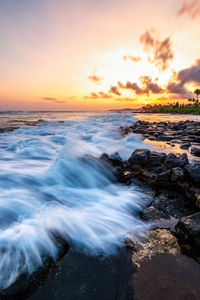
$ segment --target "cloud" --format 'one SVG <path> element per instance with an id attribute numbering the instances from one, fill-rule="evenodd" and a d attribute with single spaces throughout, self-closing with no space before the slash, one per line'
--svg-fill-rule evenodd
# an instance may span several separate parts
<path id="1" fill-rule="evenodd" d="M 190 18 L 194 19 L 199 16 L 200 16 L 200 1 L 198 0 L 185 0 L 183 3 L 183 4 L 179 10 L 177 14 L 179 16 L 183 16 L 181 15 L 186 14 L 191 17 Z"/>
<path id="2" fill-rule="evenodd" d="M 145 51 L 148 52 L 152 50 L 153 54 L 153 58 L 150 57 L 148 58 L 151 63 L 155 63 L 155 65 L 160 69 L 158 70 L 162 71 L 166 70 L 169 66 L 169 61 L 173 60 L 174 56 L 174 54 L 172 50 L 172 45 L 171 40 L 169 37 L 161 41 L 153 37 L 153 30 L 149 31 L 146 31 L 140 38 L 140 43 L 143 44 L 144 48 Z"/>
<path id="3" fill-rule="evenodd" d="M 128 55 L 124 55 L 123 58 L 125 60 L 130 60 L 134 62 L 138 62 L 141 61 L 141 57 L 137 56 L 136 57 L 134 56 Z"/>
<path id="4" fill-rule="evenodd" d="M 56 103 L 66 103 L 66 101 L 55 98 L 49 97 L 45 97 L 41 99 L 43 100 Z"/>
<path id="5" fill-rule="evenodd" d="M 97 75 L 97 73 L 96 69 L 95 69 L 92 74 L 88 76 L 88 79 L 93 82 L 99 84 L 104 78 Z"/>
<path id="6" fill-rule="evenodd" d="M 121 98 L 115 98 L 114 100 L 118 101 L 122 102 L 120 101 L 125 102 L 129 102 L 136 101 L 136 99 L 135 98 L 125 97 L 126 98 L 123 97 Z"/>
<path id="7" fill-rule="evenodd" d="M 190 96 L 190 92 L 186 89 L 185 85 L 186 85 L 189 83 L 200 84 L 200 59 L 198 59 L 195 63 L 195 64 L 189 67 L 179 71 L 175 76 L 174 74 L 174 81 L 171 80 L 168 84 L 167 86 L 167 90 L 170 94 L 171 93 L 182 95 L 185 95 Z"/>
<path id="8" fill-rule="evenodd" d="M 178 79 L 181 83 L 183 85 L 187 83 L 193 82 L 194 83 L 200 84 L 200 59 L 198 59 L 195 64 L 188 68 L 184 69 L 180 71 L 179 72 L 177 76 Z"/>
<path id="9" fill-rule="evenodd" d="M 140 95 L 138 94 L 143 94 L 143 92 L 141 88 L 139 87 L 137 83 L 132 83 L 129 81 L 127 81 L 125 85 L 119 81 L 118 84 L 118 85 L 121 89 L 125 89 L 132 90 L 137 94 Z"/>
<path id="10" fill-rule="evenodd" d="M 119 88 L 124 89 L 126 89 L 134 91 L 136 95 L 140 95 L 144 94 L 149 95 L 150 92 L 154 94 L 160 94 L 164 92 L 164 90 L 155 82 L 153 82 L 151 77 L 149 76 L 141 76 L 139 79 L 142 85 L 142 87 L 139 87 L 137 83 L 134 82 L 132 83 L 129 81 L 126 82 L 126 84 L 119 82 L 118 83 Z"/>
<path id="11" fill-rule="evenodd" d="M 96 93 L 95 92 L 91 92 L 89 96 L 84 96 L 84 99 L 100 99 L 98 98 L 104 99 L 108 99 L 113 97 L 113 96 L 106 93 L 102 91 Z"/>
<path id="12" fill-rule="evenodd" d="M 182 83 L 173 82 L 169 82 L 167 86 L 167 92 L 169 93 L 183 95 L 183 96 L 187 94 L 188 92 L 185 87 L 180 84 Z"/>
<path id="13" fill-rule="evenodd" d="M 110 93 L 112 93 L 116 95 L 120 96 L 121 94 L 119 91 L 117 86 L 111 86 L 109 92 Z"/>

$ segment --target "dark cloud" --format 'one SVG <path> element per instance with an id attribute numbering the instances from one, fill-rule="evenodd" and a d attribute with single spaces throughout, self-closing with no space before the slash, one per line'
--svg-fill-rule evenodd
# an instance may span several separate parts
<path id="1" fill-rule="evenodd" d="M 166 70 L 169 66 L 169 61 L 173 60 L 174 56 L 174 54 L 172 50 L 172 45 L 171 40 L 169 37 L 161 41 L 153 37 L 153 31 L 146 31 L 140 38 L 141 45 L 142 43 L 145 51 L 148 52 L 152 50 L 153 54 L 153 58 L 149 57 L 149 61 L 154 64 L 162 71 Z"/>
<path id="2" fill-rule="evenodd" d="M 125 60 L 130 60 L 134 62 L 138 62 L 141 61 L 141 57 L 137 56 L 137 57 L 129 55 L 124 55 L 123 58 Z"/>
<path id="3" fill-rule="evenodd" d="M 136 93 L 134 94 L 140 95 L 144 94 L 149 95 L 150 92 L 154 94 L 159 94 L 164 92 L 164 90 L 155 82 L 153 82 L 151 77 L 149 76 L 141 76 L 139 79 L 142 85 L 142 87 L 139 87 L 137 83 L 133 82 L 132 84 L 130 81 L 127 81 L 127 83 L 125 85 L 120 82 L 118 82 L 118 84 L 119 88 L 132 90 Z"/>
<path id="4" fill-rule="evenodd" d="M 118 86 L 123 89 L 127 89 L 132 90 L 137 94 L 140 95 L 138 94 L 143 94 L 143 92 L 141 88 L 139 87 L 137 83 L 132 83 L 129 81 L 127 81 L 125 85 L 120 82 L 118 82 Z"/>
<path id="5" fill-rule="evenodd" d="M 182 5 L 177 14 L 179 15 L 177 16 L 183 16 L 181 15 L 186 14 L 188 15 L 193 19 L 194 19 L 199 16 L 200 16 L 200 1 L 198 0 L 185 0 Z"/>
<path id="6" fill-rule="evenodd" d="M 56 103 L 66 103 L 66 101 L 55 98 L 49 97 L 46 97 L 42 98 L 43 100 Z"/>
<path id="7" fill-rule="evenodd" d="M 168 82 L 167 88 L 167 92 L 169 93 L 182 95 L 183 96 L 187 94 L 188 92 L 185 87 L 181 85 L 181 83 L 174 82 L 170 82 L 169 84 Z"/>
<path id="8" fill-rule="evenodd" d="M 111 86 L 109 92 L 110 93 L 112 93 L 119 96 L 122 94 L 119 92 L 119 90 L 117 86 Z"/>
<path id="9" fill-rule="evenodd" d="M 181 83 L 183 85 L 187 83 L 193 82 L 194 83 L 200 84 L 200 59 L 196 61 L 195 65 L 192 66 L 188 68 L 182 70 L 178 72 L 177 78 Z"/>
<path id="10" fill-rule="evenodd" d="M 145 93 L 149 94 L 149 92 L 152 92 L 154 94 L 159 94 L 163 92 L 164 91 L 156 82 L 152 82 L 152 78 L 149 76 L 141 76 L 140 78 L 140 82 L 143 84 Z"/>
<path id="11" fill-rule="evenodd" d="M 92 74 L 88 76 L 88 79 L 93 82 L 96 83 L 98 83 L 99 84 L 104 78 L 97 75 L 96 72 L 98 71 L 94 70 Z"/>
<path id="12" fill-rule="evenodd" d="M 185 95 L 190 96 L 190 92 L 188 92 L 185 86 L 188 83 L 200 84 L 200 59 L 198 60 L 197 60 L 195 64 L 188 68 L 181 70 L 175 75 L 173 76 L 175 77 L 174 80 L 169 82 L 167 87 L 167 91 L 170 93 L 178 94 L 181 95 Z"/>

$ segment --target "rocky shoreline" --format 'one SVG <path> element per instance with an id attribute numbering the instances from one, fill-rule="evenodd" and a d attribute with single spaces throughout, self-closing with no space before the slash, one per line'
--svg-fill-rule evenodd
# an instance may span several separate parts
<path id="1" fill-rule="evenodd" d="M 189 163 L 189 161 L 186 153 L 176 155 L 172 153 L 167 154 L 162 152 L 151 151 L 147 149 L 136 149 L 132 154 L 127 161 L 123 161 L 120 157 L 118 153 L 109 157 L 105 154 L 101 155 L 103 159 L 112 166 L 119 182 L 126 185 L 135 184 L 147 189 L 153 196 L 152 202 L 141 215 L 143 219 L 154 222 L 156 224 L 163 224 L 162 219 L 175 220 L 173 234 L 176 238 L 182 250 L 193 257 L 196 261 L 200 262 L 200 168 L 200 162 Z M 168 140 L 179 143 L 190 143 L 195 140 L 199 145 L 200 135 L 200 123 L 191 121 L 169 123 L 163 122 L 155 123 L 139 121 L 128 128 L 121 128 L 122 134 L 137 133 L 142 134 L 146 137 L 164 141 Z"/>
<path id="2" fill-rule="evenodd" d="M 189 149 L 191 154 L 196 157 L 200 157 L 200 122 L 194 121 L 189 121 L 189 120 L 177 122 L 156 122 L 140 121 L 140 120 L 135 123 L 129 127 L 125 128 L 121 128 L 122 135 L 126 135 L 131 133 L 142 134 L 146 138 L 152 141 L 161 141 L 165 142 L 169 144 L 173 147 L 177 143 L 180 147 L 180 149 L 185 149 L 185 150 Z"/>
<path id="3" fill-rule="evenodd" d="M 146 233 L 146 238 L 142 240 L 143 245 L 138 244 L 128 239 L 124 242 L 127 252 L 129 263 L 133 263 L 134 269 L 141 264 L 142 261 L 155 255 L 176 255 L 182 252 L 192 257 L 195 261 L 200 262 L 200 162 L 190 163 L 186 153 L 177 155 L 170 153 L 151 151 L 147 149 L 135 149 L 127 161 L 123 161 L 118 153 L 111 155 L 104 154 L 97 160 L 101 163 L 112 169 L 116 177 L 116 183 L 127 185 L 133 184 L 138 187 L 148 195 L 150 195 L 152 199 L 147 208 L 140 214 L 140 218 L 153 224 L 152 229 Z M 138 121 L 135 126 L 133 125 L 128 128 L 121 128 L 122 133 L 125 134 L 136 132 L 147 136 L 165 140 L 165 136 L 177 137 L 169 141 L 186 142 L 190 137 L 190 142 L 198 136 L 200 140 L 200 129 L 196 128 L 191 129 L 191 125 L 198 127 L 200 123 L 188 121 L 179 123 L 178 125 L 163 122 L 159 122 L 160 126 L 152 131 L 150 123 Z M 49 258 L 44 261 L 44 266 L 39 269 L 33 274 L 29 276 L 22 274 L 15 283 L 5 290 L 1 291 L 0 295 L 0 299 L 26 299 L 45 279 L 49 275 L 49 271 L 56 266 L 54 262 Z M 60 245 L 61 245 L 59 259 L 64 256 L 68 259 L 69 244 L 57 238 Z M 185 125 L 190 128 L 187 135 L 183 133 Z M 134 299 L 130 292 L 131 298 L 122 296 L 118 299 Z M 178 138 L 176 133 L 180 131 L 182 138 Z M 97 257 L 96 262 L 101 264 L 101 258 Z M 169 136 L 168 129 L 172 131 Z M 190 135 L 191 130 L 193 134 Z M 158 133 L 157 137 L 154 135 Z M 76 262 L 69 262 L 73 264 Z"/>

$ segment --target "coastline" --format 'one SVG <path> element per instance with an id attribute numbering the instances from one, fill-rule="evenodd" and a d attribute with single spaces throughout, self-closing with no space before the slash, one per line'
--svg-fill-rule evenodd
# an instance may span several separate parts
<path id="1" fill-rule="evenodd" d="M 46 276 L 42 277 L 36 272 L 37 278 L 24 278 L 20 284 L 9 296 L 9 292 L 13 291 L 11 286 L 7 294 L 1 295 L 2 299 L 38 299 L 43 299 L 49 292 L 49 299 L 77 299 L 86 300 L 89 296 L 99 300 L 103 299 L 114 300 L 134 299 L 134 293 L 138 299 L 144 299 L 147 290 L 152 291 L 155 283 L 150 280 L 146 291 L 141 290 L 142 283 L 147 274 L 151 278 L 151 272 L 164 262 L 163 269 L 154 272 L 154 276 L 159 276 L 170 267 L 177 266 L 174 275 L 177 280 L 182 280 L 177 270 L 184 272 L 190 268 L 190 279 L 187 288 L 183 291 L 176 291 L 173 283 L 168 280 L 170 285 L 167 298 L 175 296 L 185 296 L 192 286 L 196 293 L 199 292 L 193 277 L 200 274 L 200 267 L 195 261 L 199 261 L 198 246 L 198 239 L 192 235 L 192 230 L 198 221 L 199 207 L 198 197 L 195 193 L 196 184 L 190 174 L 183 170 L 189 163 L 186 156 L 176 157 L 159 152 L 152 157 L 152 151 L 136 149 L 127 160 L 122 160 L 118 154 L 110 156 L 105 154 L 99 158 L 99 162 L 108 166 L 115 174 L 119 183 L 126 186 L 132 184 L 152 198 L 151 204 L 140 214 L 140 218 L 146 222 L 153 224 L 152 229 L 147 232 L 148 239 L 141 237 L 142 244 L 138 244 L 129 239 L 124 241 L 125 248 L 120 249 L 116 256 L 106 258 L 105 256 L 91 257 L 70 248 L 63 258 L 55 264 L 51 264 L 47 269 L 43 269 Z M 98 275 L 93 279 L 92 275 L 98 267 L 101 271 L 101 276 L 106 279 L 100 283 Z M 164 168 L 158 172 L 159 180 L 155 179 L 154 172 L 157 167 Z M 193 188 L 192 198 L 185 192 Z M 159 292 L 154 290 L 153 299 L 157 299 Z M 194 258 L 190 260 L 187 256 L 183 256 L 182 251 Z M 193 227 L 188 229 L 186 225 L 189 220 Z M 165 173 L 166 159 L 170 165 Z M 32 290 L 34 281 L 36 290 Z M 182 168 L 175 171 L 171 170 L 175 168 Z M 22 291 L 22 286 L 28 289 Z M 79 270 L 80 263 L 83 270 Z M 154 161 L 152 166 L 149 160 Z M 170 180 L 173 174 L 174 180 Z M 77 278 L 80 271 L 80 279 Z"/>

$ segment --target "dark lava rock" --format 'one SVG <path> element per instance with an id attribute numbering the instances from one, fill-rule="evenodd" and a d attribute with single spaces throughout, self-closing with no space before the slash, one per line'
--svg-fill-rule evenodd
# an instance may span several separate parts
<path id="1" fill-rule="evenodd" d="M 184 174 L 182 168 L 178 167 L 174 168 L 173 168 L 171 172 L 171 181 L 179 181 L 177 180 L 183 181 L 184 179 Z"/>
<path id="2" fill-rule="evenodd" d="M 200 164 L 194 164 L 192 165 L 186 165 L 184 169 L 186 174 L 187 174 L 192 181 L 197 184 L 200 184 Z"/>
<path id="3" fill-rule="evenodd" d="M 164 162 L 164 161 L 167 156 L 165 153 L 158 152 L 154 151 L 152 151 L 151 153 L 150 151 L 149 159 L 149 163 L 153 166 L 161 166 Z"/>
<path id="4" fill-rule="evenodd" d="M 193 154 L 195 156 L 200 157 L 200 148 L 194 147 L 192 147 L 191 150 L 191 154 Z"/>
<path id="5" fill-rule="evenodd" d="M 170 177 L 170 172 L 168 171 L 166 172 L 164 172 L 157 174 L 157 182 L 168 182 Z"/>
<path id="6" fill-rule="evenodd" d="M 186 142 L 182 144 L 181 144 L 180 148 L 183 149 L 187 149 L 191 147 L 191 143 L 190 142 Z"/>
<path id="7" fill-rule="evenodd" d="M 17 280 L 8 287 L 2 290 L 0 290 L 0 300 L 18 300 L 27 299 L 28 296 L 38 287 L 39 283 L 45 279 L 48 275 L 51 268 L 56 265 L 56 263 L 53 259 L 49 257 L 45 257 L 44 259 L 43 257 L 43 265 L 37 269 L 31 274 L 25 273 L 20 274 L 17 278 Z M 69 244 L 61 237 L 58 236 L 54 234 L 52 234 L 58 247 L 58 260 L 59 260 L 64 257 L 64 255 L 68 252 L 69 248 Z"/>
<path id="8" fill-rule="evenodd" d="M 157 196 L 152 204 L 155 208 L 164 214 L 168 217 L 172 216 L 178 219 L 182 217 L 195 212 L 195 210 L 190 210 L 192 209 L 188 208 L 188 204 L 184 196 L 179 193 L 178 191 L 165 188 L 165 189 L 160 190 L 159 195 Z"/>
<path id="9" fill-rule="evenodd" d="M 200 255 L 200 212 L 199 212 L 192 215 L 185 217 L 181 218 L 181 219 L 176 226 L 176 234 L 178 237 L 180 242 L 185 244 L 189 244 L 199 257 Z"/>
<path id="10" fill-rule="evenodd" d="M 178 158 L 175 154 L 171 153 L 169 153 L 165 161 L 165 166 L 169 169 L 171 169 L 177 167 L 184 167 L 187 163 L 188 165 L 188 159 L 186 154 L 185 153 L 181 155 Z"/>
<path id="11" fill-rule="evenodd" d="M 153 221 L 163 219 L 170 218 L 162 211 L 160 211 L 152 205 L 150 206 L 144 210 L 144 211 L 141 215 L 142 219 L 150 221 Z"/>
<path id="12" fill-rule="evenodd" d="M 134 164 L 146 165 L 148 162 L 149 158 L 150 150 L 146 149 L 136 149 L 132 154 L 128 161 L 129 163 Z"/>

